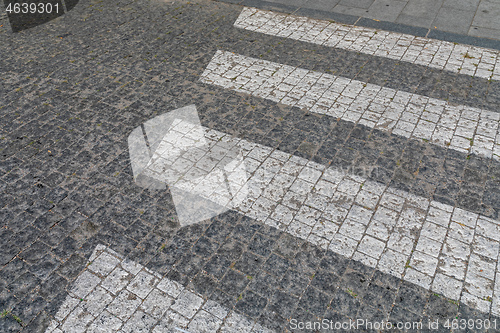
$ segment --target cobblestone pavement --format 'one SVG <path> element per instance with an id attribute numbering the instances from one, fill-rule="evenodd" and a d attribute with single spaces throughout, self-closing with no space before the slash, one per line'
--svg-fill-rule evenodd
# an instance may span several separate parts
<path id="1" fill-rule="evenodd" d="M 348 326 L 357 320 L 374 323 L 385 321 L 410 325 L 393 331 L 426 332 L 499 332 L 500 164 L 498 160 L 500 87 L 496 71 L 498 51 L 434 41 L 291 16 L 284 19 L 291 24 L 281 27 L 280 15 L 220 2 L 135 0 L 115 1 L 81 0 L 70 12 L 45 24 L 13 34 L 5 15 L 0 17 L 0 332 L 314 332 L 300 327 L 302 323 L 346 324 L 340 331 L 378 332 L 377 326 Z M 148 148 L 157 147 L 144 174 L 162 183 L 164 188 L 139 183 L 129 137 L 150 120 L 179 109 L 196 110 L 199 125 L 176 119 L 160 144 L 145 141 Z M 226 208 L 209 219 L 186 221 L 181 215 L 176 188 L 202 196 Z M 226 173 L 242 195 L 229 199 L 215 184 L 215 166 L 230 165 L 229 156 L 245 168 L 238 178 Z M 180 147 L 181 138 L 193 140 L 198 155 L 189 150 L 173 159 L 172 149 Z M 381 35 L 379 52 L 366 39 Z M 205 182 L 192 181 L 203 174 Z"/>

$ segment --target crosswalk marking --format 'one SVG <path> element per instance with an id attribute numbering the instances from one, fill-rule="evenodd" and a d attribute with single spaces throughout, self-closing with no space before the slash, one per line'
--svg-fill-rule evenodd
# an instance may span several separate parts
<path id="1" fill-rule="evenodd" d="M 437 40 L 410 35 L 330 22 L 251 8 L 245 7 L 234 24 L 235 27 L 271 35 L 332 47 L 393 59 L 467 75 L 496 80 L 500 80 L 500 51 Z"/>
<path id="2" fill-rule="evenodd" d="M 491 158 L 500 159 L 500 113 L 493 112 L 463 105 L 453 105 L 445 101 L 383 87 L 355 80 L 258 59 L 223 51 L 217 51 L 199 80 L 203 82 L 264 98 L 292 106 L 302 107 L 316 113 L 323 114 L 386 131 L 409 138 L 419 138 L 442 147 L 448 147 L 464 153 L 472 153 Z"/>
<path id="3" fill-rule="evenodd" d="M 500 225 L 498 221 L 414 195 L 356 176 L 286 153 L 244 140 L 182 120 L 174 121 L 176 133 L 165 135 L 158 147 L 169 146 L 168 151 L 175 151 L 175 145 L 183 137 L 204 137 L 203 141 L 208 148 L 203 150 L 193 147 L 197 154 L 189 150 L 184 154 L 158 164 L 152 163 L 143 171 L 150 177 L 196 193 L 222 206 L 228 207 L 264 223 L 321 247 L 343 255 L 397 277 L 401 278 L 486 311 L 491 307 L 490 299 L 494 299 L 494 311 L 500 311 L 494 287 L 500 243 Z M 233 181 L 238 184 L 232 200 L 212 186 L 210 182 L 199 181 L 196 185 L 184 180 L 190 173 L 201 174 L 199 168 L 204 169 L 207 161 L 211 169 L 226 159 L 225 154 L 243 156 L 238 165 L 244 166 L 244 172 L 235 173 Z M 177 160 L 183 160 L 184 168 L 174 175 L 171 168 L 177 164 Z M 214 151 L 219 153 L 218 159 L 214 160 Z M 167 152 L 168 158 L 173 154 Z"/>
<path id="4" fill-rule="evenodd" d="M 224 332 L 272 333 L 274 332 L 212 300 L 206 300 L 200 295 L 185 288 L 180 284 L 156 273 L 135 262 L 125 258 L 108 247 L 99 244 L 94 250 L 84 271 L 75 281 L 69 293 L 44 333 L 83 332 L 146 332 L 159 333 L 170 332 L 207 333 L 219 331 Z"/>

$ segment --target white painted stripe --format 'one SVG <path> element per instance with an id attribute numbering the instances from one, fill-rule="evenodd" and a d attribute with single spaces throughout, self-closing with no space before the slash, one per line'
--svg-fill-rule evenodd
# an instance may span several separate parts
<path id="1" fill-rule="evenodd" d="M 174 131 L 167 133 L 157 147 L 170 147 L 181 142 L 183 137 L 199 137 L 200 130 L 204 132 L 204 142 L 207 147 L 202 152 L 195 144 L 193 151 L 202 153 L 196 154 L 189 150 L 174 159 L 169 159 L 171 149 L 166 150 L 167 159 L 158 158 L 143 171 L 150 177 L 189 190 L 189 182 L 184 181 L 185 175 L 202 173 L 198 169 L 205 169 L 206 157 L 211 155 L 210 169 L 214 170 L 225 161 L 224 153 L 214 160 L 215 152 L 229 152 L 228 147 L 232 147 L 232 154 L 242 156 L 240 163 L 244 167 L 245 173 L 238 172 L 232 181 L 239 185 L 240 192 L 233 193 L 233 200 L 229 202 L 225 190 L 202 179 L 193 184 L 193 192 L 222 206 L 227 206 L 250 217 L 321 247 L 362 262 L 369 266 L 424 287 L 488 312 L 492 303 L 488 301 L 497 297 L 493 290 L 500 244 L 500 222 L 467 211 L 397 190 L 359 176 L 355 176 L 264 146 L 236 138 L 221 132 L 202 127 L 194 128 L 194 124 L 179 120 L 175 122 Z M 171 171 L 177 164 L 182 159 L 182 173 L 173 175 Z M 492 309 L 498 312 L 500 308 Z"/>
<path id="2" fill-rule="evenodd" d="M 496 80 L 500 80 L 500 52 L 495 50 L 437 40 L 410 35 L 330 22 L 251 8 L 244 8 L 235 23 L 235 27 L 275 36 L 289 38 L 296 40 L 368 54 L 412 63 L 463 74 Z"/>
<path id="3" fill-rule="evenodd" d="M 422 139 L 442 147 L 448 147 L 464 153 L 473 153 L 490 158 L 500 159 L 500 113 L 493 112 L 463 105 L 453 105 L 445 101 L 383 87 L 359 81 L 244 56 L 218 50 L 200 78 L 202 82 L 220 86 L 289 105 L 304 108 L 316 113 L 323 114 L 382 130 L 406 137 Z"/>
<path id="4" fill-rule="evenodd" d="M 178 331 L 191 333 L 208 332 L 228 332 L 272 333 L 273 331 L 263 327 L 259 324 L 210 300 L 206 300 L 200 295 L 186 289 L 180 284 L 156 273 L 135 262 L 129 260 L 104 245 L 98 245 L 93 252 L 85 269 L 75 281 L 67 297 L 44 333 L 103 332 L 146 332 L 158 333 Z"/>

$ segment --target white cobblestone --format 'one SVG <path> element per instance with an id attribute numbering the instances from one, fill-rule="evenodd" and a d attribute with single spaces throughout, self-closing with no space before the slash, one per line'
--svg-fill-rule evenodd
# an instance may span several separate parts
<path id="1" fill-rule="evenodd" d="M 98 286 L 85 298 L 85 302 L 82 302 L 81 307 L 86 311 L 90 313 L 95 316 L 102 312 L 107 305 L 113 300 L 113 296 L 108 292 L 104 289 L 102 287 Z"/>
<path id="2" fill-rule="evenodd" d="M 93 274 L 89 271 L 84 271 L 78 278 L 75 283 L 74 287 L 71 291 L 75 296 L 79 298 L 83 298 L 87 296 L 92 290 L 100 281 L 100 278 Z"/>
<path id="3" fill-rule="evenodd" d="M 141 305 L 141 309 L 145 312 L 149 314 L 158 319 L 162 317 L 165 312 L 173 303 L 173 298 L 158 290 L 154 289 L 147 297 Z"/>
<path id="4" fill-rule="evenodd" d="M 148 314 L 141 311 L 136 311 L 130 319 L 125 324 L 122 328 L 121 331 L 125 333 L 146 332 L 150 332 L 152 328 L 156 322 L 156 320 Z"/>
<path id="5" fill-rule="evenodd" d="M 430 289 L 432 281 L 432 278 L 428 275 L 411 268 L 407 268 L 406 270 L 404 279 L 409 282 L 413 283 L 426 289 Z"/>
<path id="6" fill-rule="evenodd" d="M 189 325 L 187 329 L 191 332 L 209 333 L 215 332 L 219 329 L 222 324 L 222 320 L 211 314 L 207 312 L 202 310 L 203 311 L 199 311 Z"/>
<path id="7" fill-rule="evenodd" d="M 135 276 L 133 280 L 128 284 L 127 289 L 136 295 L 143 299 L 149 294 L 154 287 L 158 279 L 153 275 L 143 270 Z"/>
<path id="8" fill-rule="evenodd" d="M 441 293 L 445 296 L 451 299 L 457 300 L 460 296 L 462 287 L 462 282 L 455 279 L 451 277 L 438 273 L 435 277 L 432 286 L 433 291 Z"/>
<path id="9" fill-rule="evenodd" d="M 129 282 L 132 277 L 132 275 L 119 267 L 116 267 L 106 278 L 102 283 L 102 287 L 114 294 L 116 294 L 126 286 Z"/>
<path id="10" fill-rule="evenodd" d="M 89 266 L 89 270 L 101 275 L 106 275 L 110 273 L 112 269 L 116 266 L 119 261 L 119 259 L 114 256 L 107 253 L 108 252 L 104 252 L 90 265 Z"/>
<path id="11" fill-rule="evenodd" d="M 439 257 L 438 270 L 442 273 L 448 276 L 456 278 L 462 281 L 465 277 L 467 266 L 467 262 L 463 260 L 455 258 L 446 255 L 442 255 Z"/>
<path id="12" fill-rule="evenodd" d="M 434 275 L 436 268 L 438 260 L 434 257 L 427 254 L 421 252 L 415 251 L 412 255 L 410 262 L 410 266 L 415 269 L 421 272 L 430 276 Z"/>
<path id="13" fill-rule="evenodd" d="M 77 306 L 69 315 L 61 326 L 61 330 L 64 332 L 70 332 L 81 333 L 86 331 L 87 325 L 93 321 L 93 316 L 89 313 L 84 311 L 82 307 Z"/>
<path id="14" fill-rule="evenodd" d="M 104 310 L 90 325 L 87 332 L 98 333 L 104 333 L 104 332 L 108 333 L 116 332 L 122 326 L 123 322 L 115 316 L 108 312 L 109 311 Z"/>

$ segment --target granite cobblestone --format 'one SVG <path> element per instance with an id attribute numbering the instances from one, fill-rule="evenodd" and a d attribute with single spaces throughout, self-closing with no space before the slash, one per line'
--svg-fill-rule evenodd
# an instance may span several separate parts
<path id="1" fill-rule="evenodd" d="M 10 314 L 0 319 L 0 332 L 44 332 L 57 315 L 82 273 L 110 274 L 107 269 L 86 266 L 97 244 L 103 244 L 117 252 L 127 277 L 136 276 L 139 268 L 163 280 L 174 281 L 205 301 L 196 322 L 217 323 L 237 308 L 258 325 L 283 332 L 290 317 L 308 318 L 308 306 L 321 313 L 313 299 L 328 301 L 319 317 L 343 321 L 356 315 L 422 321 L 438 318 L 497 318 L 490 313 L 481 312 L 485 303 L 478 301 L 477 285 L 492 293 L 491 307 L 497 308 L 496 286 L 489 287 L 496 239 L 491 238 L 490 219 L 497 221 L 499 204 L 496 188 L 500 168 L 496 161 L 447 149 L 303 111 L 293 107 L 199 83 L 199 77 L 218 49 L 232 50 L 254 57 L 273 42 L 274 49 L 264 59 L 313 70 L 297 61 L 321 68 L 335 59 L 335 48 L 319 48 L 311 51 L 308 43 L 283 41 L 279 46 L 272 36 L 260 37 L 233 26 L 242 7 L 206 1 L 188 2 L 96 1 L 84 0 L 69 13 L 49 23 L 13 36 L 5 26 L 0 28 L 0 47 L 2 51 L 0 118 L 0 244 L 0 311 L 9 310 Z M 445 223 L 437 218 L 422 224 L 429 227 L 424 237 L 447 245 L 432 283 L 450 287 L 455 279 L 467 285 L 463 298 L 478 305 L 472 307 L 409 282 L 324 249 L 232 211 L 195 226 L 179 229 L 170 192 L 145 190 L 134 185 L 125 138 L 143 122 L 159 114 L 193 103 L 197 105 L 203 126 L 325 166 L 332 162 L 350 176 L 364 167 L 376 165 L 382 172 L 365 174 L 366 179 L 440 203 L 487 217 L 473 221 L 466 216 L 451 215 L 449 232 L 442 241 L 434 232 Z M 429 84 L 441 76 L 443 95 L 459 93 L 470 103 L 489 101 L 488 111 L 495 105 L 495 81 L 473 80 L 444 71 L 427 72 Z M 380 82 L 387 79 L 410 87 L 419 84 L 420 77 L 390 78 L 387 61 L 377 57 L 358 70 L 365 54 L 354 60 L 339 51 L 345 60 L 334 62 L 346 72 Z M 88 328 L 121 328 L 122 322 L 105 309 L 96 317 L 98 307 L 74 307 L 73 315 L 82 314 L 82 322 L 90 320 Z M 148 327 L 154 317 L 156 331 L 165 332 L 169 322 L 158 318 L 160 310 L 142 302 L 132 322 Z M 225 292 L 222 282 L 229 272 L 235 272 L 248 280 L 241 297 Z M 337 197 L 339 205 L 350 205 L 355 199 L 372 208 L 370 195 L 343 193 Z M 398 214 L 405 210 L 396 193 L 386 193 L 379 202 Z M 389 237 L 386 243 L 400 246 L 385 253 L 395 259 L 399 253 L 409 256 L 403 242 L 412 239 L 406 235 L 399 243 Z M 117 295 L 102 286 L 91 301 L 103 304 Z M 464 263 L 458 246 L 465 246 L 471 269 L 470 277 L 457 268 Z M 384 230 L 375 224 L 367 228 L 366 235 L 385 242 Z M 174 297 L 155 287 L 155 297 L 164 297 L 166 304 Z M 317 182 L 321 196 L 332 194 L 320 178 Z M 339 231 L 319 229 L 315 232 L 326 238 Z M 229 312 L 213 310 L 212 301 L 223 304 Z M 182 325 L 189 324 L 171 310 L 172 317 Z M 204 237 L 213 245 L 202 247 L 196 242 Z M 338 208 L 336 219 L 345 219 L 348 213 Z M 273 244 L 265 252 L 258 244 Z M 380 259 L 386 266 L 398 261 Z M 312 198 L 306 205 L 319 206 Z M 478 272 L 479 264 L 489 268 Z M 307 184 L 308 175 L 299 177 Z"/>

